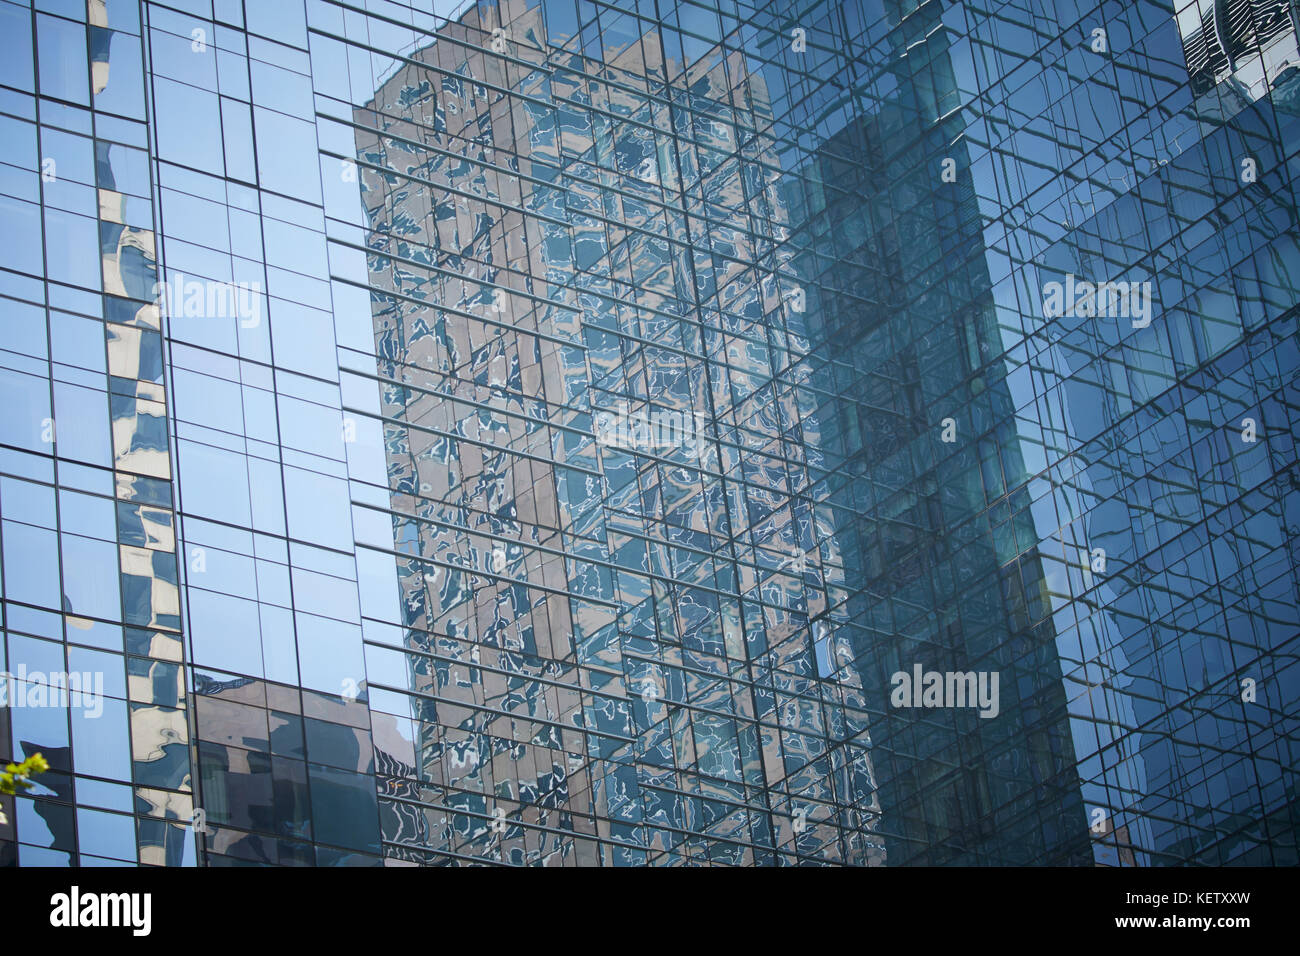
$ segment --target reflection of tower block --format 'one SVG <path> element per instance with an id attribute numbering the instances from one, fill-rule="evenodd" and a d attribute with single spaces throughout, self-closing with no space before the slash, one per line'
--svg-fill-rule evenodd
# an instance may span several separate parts
<path id="1" fill-rule="evenodd" d="M 1113 849 L 1117 855 L 1117 866 L 1137 866 L 1136 856 L 1132 844 L 1128 824 L 1124 824 L 1114 828 L 1112 815 L 1106 814 L 1103 818 L 1096 820 L 1090 830 L 1094 841 L 1102 843 Z M 1095 865 L 1100 866 L 1112 865 L 1097 859 Z"/>
<path id="2" fill-rule="evenodd" d="M 806 311 L 807 303 L 806 291 L 802 285 L 790 285 L 782 290 L 782 299 L 789 310 L 800 315 Z"/>
<path id="3" fill-rule="evenodd" d="M 1121 865 L 1126 866 L 1137 866 L 1136 857 L 1132 845 L 1128 825 L 1124 824 L 1117 828 L 1114 832 L 1116 846 L 1118 851 Z"/>

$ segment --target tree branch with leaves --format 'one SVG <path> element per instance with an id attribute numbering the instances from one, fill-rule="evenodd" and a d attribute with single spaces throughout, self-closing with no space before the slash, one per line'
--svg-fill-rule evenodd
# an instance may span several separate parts
<path id="1" fill-rule="evenodd" d="M 26 759 L 21 763 L 9 763 L 0 774 L 0 795 L 16 795 L 20 790 L 29 788 L 34 785 L 29 778 L 35 775 L 49 770 L 49 765 L 41 753 L 36 753 Z M 0 826 L 8 822 L 6 815 L 0 809 Z"/>

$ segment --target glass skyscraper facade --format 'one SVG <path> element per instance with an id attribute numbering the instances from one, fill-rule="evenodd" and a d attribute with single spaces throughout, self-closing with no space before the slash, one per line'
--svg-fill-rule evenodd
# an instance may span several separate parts
<path id="1" fill-rule="evenodd" d="M 30 865 L 1057 865 L 1296 864 L 1300 625 L 1297 326 L 1300 315 L 1300 51 L 1295 7 L 1280 1 L 1162 3 L 658 0 L 168 0 L 0 0 L 0 491 L 5 701 L 0 720 L 8 758 L 42 753 L 51 765 L 27 795 L 3 801 L 0 862 Z"/>

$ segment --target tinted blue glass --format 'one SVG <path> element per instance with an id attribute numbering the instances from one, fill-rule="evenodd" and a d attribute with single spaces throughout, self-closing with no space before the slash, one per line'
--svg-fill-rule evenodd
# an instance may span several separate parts
<path id="1" fill-rule="evenodd" d="M 12 834 L 20 863 L 682 865 L 1295 863 L 1296 598 L 1297 149 L 1300 45 L 1285 3 L 1154 5 L 658 2 L 275 4 L 43 1 L 0 5 L 0 551 L 7 666 L 41 670 L 44 703 L 7 712 L 12 755 L 45 752 L 55 767 L 19 805 Z M 100 683 L 92 708 L 49 698 L 62 669 Z"/>

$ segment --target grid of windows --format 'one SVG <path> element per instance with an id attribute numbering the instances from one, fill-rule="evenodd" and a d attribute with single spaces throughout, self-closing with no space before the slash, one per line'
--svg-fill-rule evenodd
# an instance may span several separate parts
<path id="1" fill-rule="evenodd" d="M 6 692 L 0 731 L 18 759 L 40 751 L 51 764 L 32 800 L 18 800 L 3 855 L 26 865 L 177 863 L 196 858 L 194 844 L 168 819 L 189 818 L 190 773 L 171 457 L 160 315 L 150 296 L 155 280 L 155 240 L 139 17 L 135 5 L 100 3 L 0 4 L 3 192 L 3 343 L 0 352 L 0 445 Z"/>
<path id="2" fill-rule="evenodd" d="M 775 374 L 805 347 L 773 221 L 760 214 L 769 197 L 758 167 L 734 155 L 753 121 L 734 106 L 754 83 L 738 57 L 683 73 L 643 23 L 600 24 L 603 61 L 575 51 L 538 7 L 496 20 L 469 15 L 380 75 L 376 97 L 355 109 L 336 141 L 353 136 L 368 224 L 364 248 L 373 307 L 404 632 L 385 681 L 371 677 L 372 707 L 409 724 L 413 742 L 382 811 L 392 855 L 421 863 L 473 855 L 519 862 L 768 864 L 782 858 L 864 863 L 881 860 L 865 703 L 848 647 L 835 641 L 834 592 L 844 577 L 834 539 L 813 504 L 808 456 L 817 430 L 797 405 L 796 375 L 778 388 Z M 375 33 L 374 17 L 344 26 L 340 47 Z M 602 439 L 637 415 L 652 423 L 623 441 Z"/>
<path id="3" fill-rule="evenodd" d="M 1195 11 L 1148 5 L 929 4 L 895 5 L 894 15 L 863 30 L 854 5 L 807 8 L 808 52 L 784 102 L 793 131 L 846 110 L 859 116 L 810 150 L 791 144 L 788 209 L 806 211 L 789 244 L 810 287 L 813 382 L 824 389 L 818 410 L 849 577 L 863 589 L 851 598 L 853 639 L 873 713 L 874 756 L 890 862 L 1294 863 L 1297 593 L 1294 545 L 1296 320 L 1295 34 L 1268 11 L 1254 35 L 1241 26 L 1232 69 L 1208 84 L 1186 45 Z M 890 673 L 916 659 L 937 668 L 997 667 L 1013 729 L 941 709 L 923 721 L 887 703 Z M 1137 282 L 1141 300 L 1052 311 L 1050 284 Z"/>
<path id="4" fill-rule="evenodd" d="M 1296 863 L 1297 606 L 1297 194 L 1300 50 L 1287 4 L 1026 2 L 651 0 L 0 0 L 0 394 L 0 526 L 5 667 L 26 705 L 0 708 L 0 730 L 17 758 L 40 750 L 53 766 L 30 796 L 6 802 L 0 859 L 24 863 L 309 864 Z M 922 704 L 921 671 L 993 680 L 989 707 Z M 96 675 L 95 705 L 48 706 L 55 675 Z M 898 680 L 917 669 L 916 706 L 899 705 Z"/>

